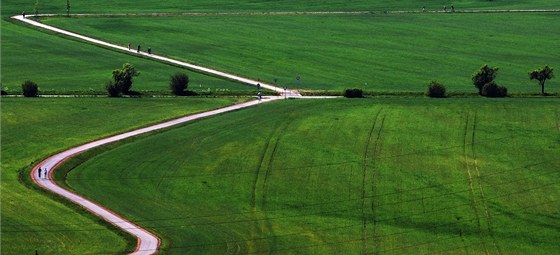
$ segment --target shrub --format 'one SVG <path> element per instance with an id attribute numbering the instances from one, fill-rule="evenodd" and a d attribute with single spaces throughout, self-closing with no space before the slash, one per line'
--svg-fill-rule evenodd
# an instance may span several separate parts
<path id="1" fill-rule="evenodd" d="M 133 82 L 133 78 L 139 75 L 140 74 L 131 64 L 127 63 L 126 62 L 121 69 L 117 69 L 113 70 L 112 74 L 114 83 L 120 93 L 127 94 L 129 94 L 132 87 Z"/>
<path id="2" fill-rule="evenodd" d="M 435 81 L 431 81 L 431 82 L 428 86 L 428 91 L 427 89 L 426 95 L 433 98 L 442 98 L 446 97 L 446 89 L 444 85 Z"/>
<path id="3" fill-rule="evenodd" d="M 363 96 L 363 91 L 360 89 L 354 88 L 352 89 L 345 89 L 344 93 L 344 97 L 351 98 L 362 98 Z"/>
<path id="4" fill-rule="evenodd" d="M 107 91 L 109 96 L 112 97 L 119 97 L 121 93 L 120 94 L 120 90 L 114 81 L 111 80 L 106 83 L 105 87 Z"/>
<path id="5" fill-rule="evenodd" d="M 37 97 L 38 95 L 38 86 L 35 82 L 28 80 L 22 84 L 22 88 L 23 94 L 25 97 Z"/>
<path id="6" fill-rule="evenodd" d="M 183 73 L 176 73 L 170 77 L 170 89 L 172 90 L 173 94 L 180 96 L 182 95 L 186 95 L 185 91 L 188 87 L 189 79 L 188 75 L 187 75 Z"/>
<path id="7" fill-rule="evenodd" d="M 492 82 L 489 83 L 483 86 L 482 91 L 482 95 L 488 97 L 506 97 L 507 95 L 507 88 L 503 86 L 497 85 L 496 83 Z"/>

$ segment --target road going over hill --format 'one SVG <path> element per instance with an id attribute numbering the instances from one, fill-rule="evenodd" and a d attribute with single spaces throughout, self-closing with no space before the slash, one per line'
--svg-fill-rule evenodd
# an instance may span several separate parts
<path id="1" fill-rule="evenodd" d="M 36 184 L 45 189 L 53 192 L 64 197 L 72 202 L 81 206 L 103 219 L 137 238 L 137 245 L 136 249 L 132 254 L 136 255 L 153 254 L 158 252 L 160 240 L 157 236 L 127 220 L 106 208 L 58 185 L 52 178 L 54 170 L 67 159 L 93 148 L 101 146 L 138 135 L 166 128 L 194 120 L 210 116 L 240 109 L 256 105 L 260 103 L 269 102 L 280 99 L 289 98 L 333 98 L 331 97 L 303 97 L 296 91 L 276 87 L 272 85 L 234 75 L 200 66 L 153 54 L 149 54 L 145 52 L 136 52 L 135 50 L 78 34 L 43 24 L 19 15 L 11 17 L 13 18 L 40 28 L 46 29 L 95 44 L 137 54 L 141 56 L 178 65 L 193 70 L 255 86 L 258 84 L 263 88 L 271 90 L 283 95 L 272 97 L 265 97 L 261 100 L 256 100 L 219 109 L 192 115 L 180 118 L 155 125 L 95 141 L 72 148 L 51 156 L 46 159 L 34 167 L 31 172 L 31 177 Z"/>

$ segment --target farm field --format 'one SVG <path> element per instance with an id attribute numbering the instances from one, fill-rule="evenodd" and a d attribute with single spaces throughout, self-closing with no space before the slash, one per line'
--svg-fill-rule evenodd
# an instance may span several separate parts
<path id="1" fill-rule="evenodd" d="M 140 99 L 124 100 L 101 98 L 58 98 L 50 99 L 42 98 L 36 99 L 2 98 L 1 131 L 2 142 L 1 153 L 2 157 L 1 186 L 2 215 L 1 220 L 1 244 L 2 254 L 34 254 L 35 248 L 42 254 L 76 254 L 118 252 L 132 250 L 137 241 L 121 236 L 120 232 L 113 230 L 88 213 L 55 200 L 27 184 L 28 173 L 32 163 L 63 149 L 78 145 L 94 139 L 141 127 L 148 124 L 192 113 L 225 106 L 236 102 L 236 99 Z"/>
<path id="2" fill-rule="evenodd" d="M 188 73 L 190 80 L 189 89 L 199 91 L 215 90 L 248 91 L 255 89 L 248 86 L 203 75 L 188 71 L 184 69 L 163 64 L 129 55 L 118 53 L 101 48 L 37 31 L 27 27 L 17 26 L 10 22 L 2 21 L 2 73 L 1 80 L 4 90 L 11 94 L 21 94 L 21 85 L 26 79 L 38 82 L 41 93 L 60 94 L 106 94 L 104 87 L 105 83 L 110 80 L 112 70 L 119 68 L 125 63 L 132 63 L 141 73 L 134 81 L 133 90 L 138 91 L 152 91 L 169 93 L 169 77 L 178 72 Z"/>
<path id="3" fill-rule="evenodd" d="M 560 35 L 547 32 L 560 29 L 560 16 L 556 13 L 501 13 L 497 14 L 461 14 L 453 15 L 431 14 L 391 15 L 285 15 L 257 16 L 251 15 L 229 16 L 185 16 L 173 17 L 47 18 L 41 20 L 48 24 L 118 43 L 131 41 L 135 44 L 148 45 L 161 54 L 273 83 L 276 78 L 282 86 L 315 90 L 329 90 L 340 91 L 345 88 L 357 87 L 367 91 L 384 92 L 423 92 L 431 79 L 440 81 L 452 92 L 476 92 L 470 79 L 472 73 L 484 64 L 501 67 L 496 81 L 508 87 L 510 92 L 539 93 L 538 83 L 528 80 L 528 71 L 544 65 L 560 66 L 560 51 L 555 47 Z M 548 82 L 548 92 L 560 92 L 560 82 L 556 79 Z M 534 30 L 542 24 L 547 24 L 547 30 Z M 294 78 L 299 74 L 301 78 L 300 83 Z"/>
<path id="4" fill-rule="evenodd" d="M 483 0 L 461 0 L 449 1 L 427 0 L 423 1 L 409 0 L 392 1 L 388 0 L 354 0 L 350 1 L 340 0 L 311 0 L 301 1 L 293 0 L 271 1 L 236 0 L 219 0 L 215 1 L 201 0 L 186 1 L 178 0 L 159 1 L 151 0 L 130 1 L 132 0 L 101 1 L 73 0 L 71 4 L 71 12 L 76 13 L 120 13 L 124 12 L 133 13 L 160 12 L 225 12 L 266 11 L 359 11 L 382 10 L 421 10 L 423 5 L 429 10 L 442 10 L 444 5 L 454 4 L 457 10 L 476 9 L 560 9 L 560 5 L 557 1 L 537 0 L 532 1 L 526 0 L 518 0 L 514 1 L 502 0 L 487 1 Z M 25 10 L 31 13 L 34 7 L 34 2 L 27 2 L 11 0 L 4 0 L 3 5 L 3 13 L 14 12 L 18 14 Z M 41 2 L 39 7 L 42 13 L 66 13 L 65 2 L 47 1 L 49 2 Z"/>
<path id="5" fill-rule="evenodd" d="M 560 186 L 557 181 L 560 162 L 560 116 L 557 99 L 511 99 L 491 100 L 479 98 L 436 100 L 420 98 L 378 98 L 359 100 L 291 100 L 261 105 L 253 108 L 211 118 L 131 142 L 96 155 L 70 171 L 65 182 L 72 188 L 156 233 L 163 240 L 162 252 L 166 254 L 269 253 L 296 254 L 387 253 L 444 254 L 552 254 L 560 248 L 557 242 Z"/>

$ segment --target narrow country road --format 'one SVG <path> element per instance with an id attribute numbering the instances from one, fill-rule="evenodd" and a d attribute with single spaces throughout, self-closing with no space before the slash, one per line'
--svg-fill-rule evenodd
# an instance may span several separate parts
<path id="1" fill-rule="evenodd" d="M 269 84 L 235 75 L 204 67 L 154 54 L 150 54 L 142 51 L 137 54 L 136 50 L 131 48 L 130 50 L 126 47 L 107 42 L 82 35 L 58 28 L 41 23 L 28 18 L 25 18 L 21 15 L 11 16 L 12 18 L 29 24 L 38 27 L 49 30 L 54 32 L 83 40 L 94 44 L 112 48 L 127 52 L 131 52 L 142 56 L 148 58 L 154 59 L 184 67 L 191 70 L 194 70 L 219 77 L 240 82 L 246 84 L 255 86 L 259 83 L 261 87 L 280 93 L 285 93 L 287 97 L 297 97 L 301 95 L 296 91 L 283 89 Z M 26 17 L 33 17 L 31 14 Z M 49 14 L 45 14 L 44 16 L 49 16 Z"/>
<path id="2" fill-rule="evenodd" d="M 62 163 L 66 160 L 74 156 L 90 149 L 138 135 L 166 128 L 194 120 L 210 116 L 253 106 L 260 103 L 262 101 L 254 100 L 252 101 L 223 108 L 184 117 L 147 127 L 125 133 L 106 138 L 75 147 L 51 156 L 46 159 L 34 167 L 31 172 L 31 176 L 34 182 L 41 187 L 62 196 L 71 201 L 85 208 L 94 214 L 112 224 L 136 237 L 138 241 L 136 249 L 132 254 L 137 255 L 152 254 L 157 253 L 159 247 L 160 241 L 158 237 L 144 229 L 128 221 L 110 210 L 83 197 L 77 194 L 67 190 L 58 185 L 52 178 L 53 171 Z M 284 98 L 277 95 L 277 97 L 264 97 L 262 102 L 269 102 Z M 45 178 L 44 171 L 47 170 L 48 178 Z M 43 171 L 40 176 L 38 171 L 40 168 Z"/>
<path id="3" fill-rule="evenodd" d="M 219 109 L 192 115 L 180 118 L 155 125 L 95 141 L 72 148 L 51 156 L 46 159 L 34 167 L 31 172 L 31 178 L 36 184 L 45 189 L 62 196 L 74 203 L 83 207 L 103 219 L 137 238 L 137 245 L 135 251 L 130 254 L 139 255 L 144 255 L 157 253 L 160 245 L 160 240 L 157 236 L 127 220 L 106 208 L 58 185 L 52 178 L 54 170 L 67 159 L 93 148 L 101 146 L 138 135 L 166 128 L 194 120 L 210 116 L 253 106 L 262 102 L 269 102 L 280 99 L 291 98 L 334 98 L 332 97 L 306 97 L 302 96 L 296 91 L 276 87 L 272 85 L 215 70 L 192 64 L 161 56 L 144 52 L 137 53 L 135 50 L 78 34 L 43 24 L 39 22 L 26 18 L 21 15 L 10 17 L 34 26 L 46 29 L 92 43 L 99 45 L 137 54 L 147 58 L 155 59 L 166 62 L 182 66 L 188 69 L 195 70 L 220 77 L 255 86 L 259 83 L 262 88 L 270 89 L 282 95 L 281 96 L 269 97 L 265 97 L 261 100 L 256 100 Z M 43 173 L 38 173 L 40 168 Z M 46 178 L 44 171 L 48 173 Z"/>

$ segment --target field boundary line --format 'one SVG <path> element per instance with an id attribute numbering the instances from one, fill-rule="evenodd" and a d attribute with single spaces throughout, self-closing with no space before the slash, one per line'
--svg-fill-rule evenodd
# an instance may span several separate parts
<path id="1" fill-rule="evenodd" d="M 475 216 L 476 216 L 477 224 L 481 241 L 483 245 L 486 255 L 490 254 L 487 247 L 486 241 L 483 235 L 480 219 L 479 211 L 473 184 L 473 179 L 471 174 L 469 160 L 467 152 L 467 145 L 469 126 L 470 115 L 467 112 L 465 122 L 463 142 L 463 152 L 466 170 L 468 177 L 469 185 L 471 196 L 471 205 L 474 210 Z"/>
<path id="2" fill-rule="evenodd" d="M 396 15 L 401 14 L 462 14 L 485 13 L 551 13 L 560 12 L 560 9 L 514 9 L 510 10 L 504 9 L 489 10 L 473 9 L 457 10 L 453 11 L 435 10 L 417 10 L 376 10 L 354 11 L 270 11 L 234 12 L 164 12 L 142 13 L 85 13 L 71 14 L 70 17 L 166 17 L 189 16 L 193 17 L 204 16 L 280 16 L 303 15 L 366 15 L 370 14 L 372 15 L 391 14 Z M 68 17 L 68 14 L 40 14 L 36 15 L 30 15 L 28 16 L 43 17 Z"/>

